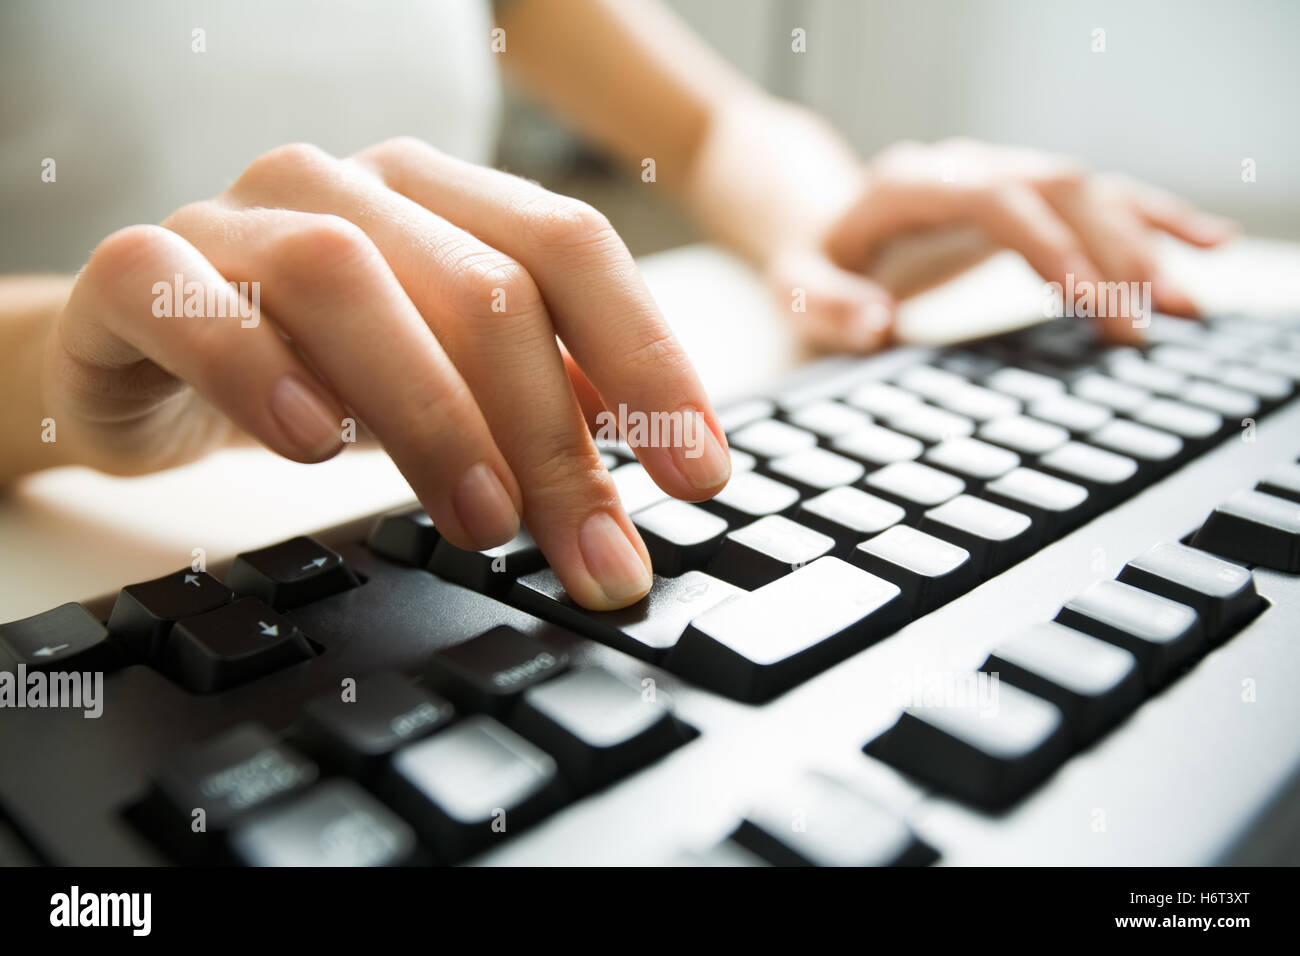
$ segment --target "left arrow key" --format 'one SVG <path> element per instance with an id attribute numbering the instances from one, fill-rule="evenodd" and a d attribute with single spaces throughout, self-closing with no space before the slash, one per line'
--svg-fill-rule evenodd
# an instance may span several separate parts
<path id="1" fill-rule="evenodd" d="M 78 603 L 68 603 L 27 618 L 0 625 L 0 670 L 21 663 L 29 669 L 102 669 L 112 665 L 114 658 L 107 628 Z"/>

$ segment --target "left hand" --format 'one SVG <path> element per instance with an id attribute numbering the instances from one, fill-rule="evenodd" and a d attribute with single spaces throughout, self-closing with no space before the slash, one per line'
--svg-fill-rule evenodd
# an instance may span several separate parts
<path id="1" fill-rule="evenodd" d="M 1018 251 L 1045 280 L 1065 285 L 1070 274 L 1076 287 L 1085 282 L 1149 282 L 1155 310 L 1186 316 L 1196 315 L 1196 304 L 1179 286 L 1161 273 L 1155 247 L 1158 230 L 1200 247 L 1216 246 L 1238 233 L 1234 223 L 1201 211 L 1164 191 L 1122 176 L 1091 174 L 1069 158 L 1033 150 L 955 139 L 929 145 L 903 141 L 884 150 L 863 169 L 863 185 L 838 218 L 818 234 L 811 248 L 788 247 L 768 265 L 769 280 L 788 302 L 790 288 L 804 288 L 806 311 L 794 313 L 806 340 L 823 348 L 869 351 L 885 346 L 892 337 L 893 291 L 872 279 L 873 268 L 893 240 L 955 226 L 978 229 L 993 245 Z M 1099 317 L 1102 333 L 1109 341 L 1132 342 L 1140 335 L 1128 316 Z"/>

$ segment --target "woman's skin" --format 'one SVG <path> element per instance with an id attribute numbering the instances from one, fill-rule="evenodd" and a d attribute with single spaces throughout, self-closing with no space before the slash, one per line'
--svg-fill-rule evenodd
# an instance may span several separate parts
<path id="1" fill-rule="evenodd" d="M 14 358 L 0 388 L 0 482 L 43 467 L 78 463 L 116 474 L 140 474 L 180 464 L 248 436 L 292 460 L 317 463 L 340 452 L 345 418 L 354 417 L 387 449 L 444 536 L 461 548 L 484 549 L 506 542 L 524 521 L 571 596 L 585 607 L 608 610 L 635 602 L 651 587 L 650 559 L 598 455 L 588 427 L 600 408 L 699 413 L 707 425 L 698 457 L 683 448 L 637 447 L 637 456 L 659 485 L 674 497 L 697 502 L 718 493 L 731 475 L 727 446 L 706 393 L 651 297 L 623 243 L 598 211 L 518 178 L 452 158 L 416 140 L 394 139 L 339 159 L 308 145 L 288 144 L 256 158 L 225 193 L 181 208 L 159 225 L 133 225 L 103 239 L 77 277 L 16 277 L 0 281 L 0 353 Z M 970 226 L 1023 256 L 1048 281 L 1151 281 L 1156 309 L 1192 315 L 1189 297 L 1156 271 L 1152 232 L 1159 229 L 1203 247 L 1229 239 L 1235 227 L 1148 186 L 1088 173 L 1059 156 L 963 141 L 896 145 L 865 165 L 822 119 L 756 90 L 649 0 L 519 0 L 504 7 L 505 67 L 584 135 L 636 170 L 653 158 L 656 188 L 670 190 L 715 236 L 752 260 L 787 304 L 793 288 L 805 289 L 807 311 L 792 314 L 810 343 L 864 352 L 888 344 L 894 303 L 889 291 L 868 277 L 875 257 L 893 239 L 938 227 Z M 179 273 L 225 297 L 231 318 L 156 318 L 154 285 Z M 256 324 L 242 320 L 229 282 L 255 282 L 261 292 Z M 1103 329 L 1114 340 L 1133 340 L 1132 324 L 1111 318 Z M 39 422 L 56 420 L 58 442 L 41 443 Z"/>

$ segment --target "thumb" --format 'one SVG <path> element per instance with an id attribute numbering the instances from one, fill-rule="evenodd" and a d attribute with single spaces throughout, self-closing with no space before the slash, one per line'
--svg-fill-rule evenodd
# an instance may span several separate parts
<path id="1" fill-rule="evenodd" d="M 868 352 L 880 349 L 893 340 L 895 306 L 892 297 L 882 286 L 860 274 L 841 268 L 826 254 L 817 249 L 784 254 L 775 261 L 769 270 L 769 282 L 783 309 L 788 311 L 799 332 L 808 343 L 819 348 L 839 351 Z"/>

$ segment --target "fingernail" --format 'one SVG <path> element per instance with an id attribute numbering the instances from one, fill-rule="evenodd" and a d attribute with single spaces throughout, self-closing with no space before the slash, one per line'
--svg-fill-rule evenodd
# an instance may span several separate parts
<path id="1" fill-rule="evenodd" d="M 680 411 L 683 423 L 682 442 L 674 446 L 674 457 L 679 471 L 694 488 L 704 491 L 710 490 L 724 484 L 732 474 L 730 457 L 709 426 L 703 414 L 691 407 Z"/>
<path id="2" fill-rule="evenodd" d="M 458 519 L 479 550 L 501 545 L 515 537 L 520 528 L 520 517 L 513 502 L 497 474 L 485 462 L 479 462 L 470 468 L 461 479 L 452 496 L 452 505 Z"/>
<path id="3" fill-rule="evenodd" d="M 603 511 L 597 511 L 587 518 L 579 532 L 579 546 L 588 572 L 601 589 L 610 605 L 619 608 L 638 599 L 648 592 L 652 584 L 651 574 L 640 554 L 611 515 Z"/>
<path id="4" fill-rule="evenodd" d="M 274 385 L 269 396 L 270 409 L 290 438 L 303 452 L 306 457 L 319 458 L 333 452 L 341 443 L 341 424 L 314 392 L 294 377 L 286 376 Z"/>

